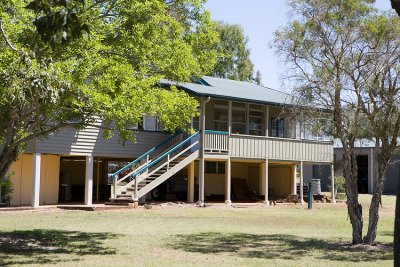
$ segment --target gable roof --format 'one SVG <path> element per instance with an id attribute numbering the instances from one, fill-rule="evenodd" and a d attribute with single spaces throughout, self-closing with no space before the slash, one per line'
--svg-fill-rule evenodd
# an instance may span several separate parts
<path id="1" fill-rule="evenodd" d="M 200 97 L 210 97 L 214 98 L 256 103 L 274 105 L 291 105 L 292 98 L 289 94 L 273 89 L 248 82 L 231 80 L 206 76 L 203 76 L 202 78 L 196 81 L 198 83 L 172 83 L 165 80 L 161 81 L 161 84 L 174 84 L 190 94 Z"/>

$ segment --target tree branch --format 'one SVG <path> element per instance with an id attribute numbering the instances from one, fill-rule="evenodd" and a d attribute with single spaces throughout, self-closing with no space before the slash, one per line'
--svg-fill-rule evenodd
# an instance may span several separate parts
<path id="1" fill-rule="evenodd" d="M 7 36 L 3 28 L 3 22 L 4 21 L 0 20 L 0 29 L 4 39 L 5 39 L 6 44 L 14 51 L 16 52 L 20 52 L 16 47 L 12 45 Z"/>

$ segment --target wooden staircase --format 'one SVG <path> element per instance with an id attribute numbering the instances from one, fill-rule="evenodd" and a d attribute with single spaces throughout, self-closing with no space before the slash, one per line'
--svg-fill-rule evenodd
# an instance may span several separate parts
<path id="1" fill-rule="evenodd" d="M 184 140 L 178 143 L 181 139 L 176 135 L 146 153 L 120 170 L 114 173 L 109 175 L 114 177 L 114 181 L 111 192 L 111 197 L 106 204 L 111 205 L 128 205 L 131 203 L 138 202 L 139 199 L 181 170 L 199 156 L 199 131 Z M 169 148 L 163 151 L 162 153 L 151 159 L 150 155 L 164 146 L 170 141 Z M 123 177 L 119 178 L 119 174 L 128 170 L 132 170 Z"/>

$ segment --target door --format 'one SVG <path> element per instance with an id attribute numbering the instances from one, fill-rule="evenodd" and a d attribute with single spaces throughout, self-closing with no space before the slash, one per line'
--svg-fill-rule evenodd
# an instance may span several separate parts
<path id="1" fill-rule="evenodd" d="M 358 174 L 357 172 L 358 182 L 358 192 L 363 194 L 368 193 L 368 155 L 361 155 L 357 156 L 357 168 Z"/>

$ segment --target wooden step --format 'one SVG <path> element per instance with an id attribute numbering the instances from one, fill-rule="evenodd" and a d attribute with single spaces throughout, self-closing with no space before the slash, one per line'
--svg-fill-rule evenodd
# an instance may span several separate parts
<path id="1" fill-rule="evenodd" d="M 120 193 L 122 194 L 118 194 L 117 197 L 118 198 L 123 198 L 132 199 L 133 195 L 132 197 L 132 194 Z"/>
<path id="2" fill-rule="evenodd" d="M 126 198 L 109 198 L 109 202 L 106 203 L 114 203 L 109 205 L 117 204 L 115 205 L 122 204 L 134 203 L 134 201 L 131 197 L 130 199 Z"/>

